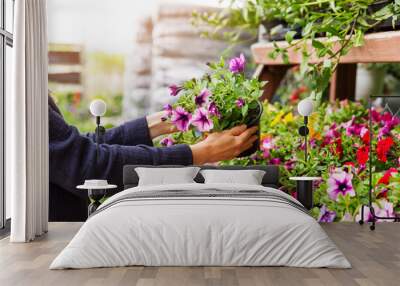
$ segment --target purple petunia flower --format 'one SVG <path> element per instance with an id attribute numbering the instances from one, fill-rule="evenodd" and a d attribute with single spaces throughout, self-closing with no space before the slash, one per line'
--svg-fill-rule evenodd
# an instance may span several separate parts
<path id="1" fill-rule="evenodd" d="M 395 128 L 399 123 L 400 125 L 400 120 L 398 117 L 394 116 L 392 118 L 383 121 L 384 123 L 383 127 L 379 130 L 378 137 L 379 138 L 383 137 L 384 136 L 389 134 L 393 128 Z"/>
<path id="2" fill-rule="evenodd" d="M 381 120 L 381 114 L 374 108 L 372 108 L 371 115 L 372 119 L 375 123 L 379 123 Z"/>
<path id="3" fill-rule="evenodd" d="M 245 102 L 243 98 L 240 98 L 236 100 L 236 103 L 237 107 L 241 108 L 242 107 L 244 106 Z"/>
<path id="4" fill-rule="evenodd" d="M 169 137 L 164 137 L 166 138 L 163 138 L 160 142 L 161 145 L 169 147 L 167 146 L 171 146 L 174 145 L 174 141 L 173 139 Z"/>
<path id="5" fill-rule="evenodd" d="M 208 108 L 208 110 L 209 114 L 213 116 L 218 116 L 216 117 L 221 118 L 221 114 L 218 108 L 215 103 L 216 102 L 211 102 Z"/>
<path id="6" fill-rule="evenodd" d="M 343 128 L 345 128 L 347 137 L 348 136 L 353 136 L 351 135 L 359 136 L 361 131 L 364 126 L 360 124 L 355 123 L 355 116 L 353 115 L 351 120 L 342 124 Z"/>
<path id="7" fill-rule="evenodd" d="M 270 164 L 274 165 L 278 165 L 281 164 L 281 159 L 279 158 L 273 158 L 270 160 Z"/>
<path id="8" fill-rule="evenodd" d="M 290 171 L 291 169 L 292 171 L 295 166 L 296 161 L 292 159 L 290 159 L 284 163 L 284 165 L 285 169 L 289 171 Z"/>
<path id="9" fill-rule="evenodd" d="M 343 216 L 341 220 L 341 222 L 350 222 L 354 221 L 354 219 L 352 215 L 348 212 L 346 212 Z"/>
<path id="10" fill-rule="evenodd" d="M 352 181 L 353 175 L 350 173 L 345 172 L 342 170 L 338 169 L 334 172 L 333 172 L 327 182 L 328 183 L 328 187 L 327 191 L 329 196 L 332 200 L 337 200 L 340 194 L 344 196 L 348 193 L 351 197 L 355 196 L 355 192 L 353 187 L 352 185 Z"/>
<path id="11" fill-rule="evenodd" d="M 198 107 L 200 107 L 207 102 L 208 98 L 211 96 L 211 92 L 206 88 L 204 88 L 200 93 L 200 94 L 195 97 L 195 102 Z"/>
<path id="12" fill-rule="evenodd" d="M 383 217 L 391 217 L 395 216 L 395 213 L 393 209 L 393 204 L 384 199 L 385 200 L 380 200 L 380 205 L 384 208 L 380 208 L 378 204 L 374 202 L 372 205 L 373 208 L 376 216 Z M 373 217 L 370 210 L 368 206 L 363 206 L 364 210 L 364 221 L 367 222 L 371 222 L 373 219 Z M 356 217 L 356 221 L 359 221 L 361 218 L 361 207 Z M 387 221 L 383 219 L 378 219 L 376 220 L 380 222 L 383 221 Z"/>
<path id="13" fill-rule="evenodd" d="M 362 205 L 362 207 L 364 210 L 364 215 L 363 219 L 365 222 L 369 222 L 372 221 L 373 217 L 370 211 L 369 207 L 364 205 L 363 207 Z M 360 209 L 358 213 L 355 218 L 356 221 L 360 221 L 361 219 L 361 207 Z M 375 203 L 372 204 L 375 205 Z"/>
<path id="14" fill-rule="evenodd" d="M 175 84 L 173 84 L 168 87 L 170 92 L 171 97 L 172 96 L 176 96 L 183 88 L 182 86 L 179 86 Z"/>
<path id="15" fill-rule="evenodd" d="M 213 121 L 210 119 L 209 119 L 207 110 L 203 109 L 204 108 L 200 108 L 196 110 L 194 116 L 193 115 L 192 125 L 197 127 L 197 129 L 201 132 L 206 132 L 210 131 L 213 127 Z"/>
<path id="16" fill-rule="evenodd" d="M 336 212 L 335 211 L 331 211 L 325 206 L 327 205 L 323 205 L 320 209 L 320 213 L 318 218 L 318 222 L 322 222 L 329 223 L 333 222 L 336 216 Z"/>
<path id="17" fill-rule="evenodd" d="M 241 53 L 239 57 L 236 57 L 230 60 L 229 65 L 229 70 L 233 73 L 239 73 L 244 71 L 246 62 L 245 58 L 243 54 L 242 55 Z"/>
<path id="18" fill-rule="evenodd" d="M 275 147 L 273 140 L 271 137 L 267 137 L 263 139 L 262 144 L 262 148 L 263 150 L 270 149 L 274 149 Z"/>
<path id="19" fill-rule="evenodd" d="M 394 217 L 395 215 L 392 203 L 387 201 L 388 200 L 381 200 L 380 203 L 381 201 L 382 208 L 380 208 L 376 205 L 377 208 L 375 208 L 374 207 L 376 216 L 383 217 Z M 384 219 L 381 221 L 385 221 Z"/>
<path id="20" fill-rule="evenodd" d="M 167 117 L 171 117 L 173 113 L 173 109 L 172 105 L 168 104 L 166 104 L 165 106 L 164 104 L 163 110 L 164 108 L 165 116 Z"/>
<path id="21" fill-rule="evenodd" d="M 268 149 L 264 149 L 266 150 L 263 150 L 263 158 L 266 159 L 270 157 L 270 151 Z"/>
<path id="22" fill-rule="evenodd" d="M 184 132 L 189 130 L 190 123 L 192 116 L 192 115 L 183 108 L 179 106 L 173 111 L 172 118 L 171 117 L 172 122 L 177 128 L 179 131 L 183 131 Z"/>

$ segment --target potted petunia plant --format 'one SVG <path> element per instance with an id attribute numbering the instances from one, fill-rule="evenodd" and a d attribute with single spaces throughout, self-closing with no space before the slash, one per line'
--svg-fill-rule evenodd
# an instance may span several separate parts
<path id="1" fill-rule="evenodd" d="M 259 100 L 263 92 L 262 88 L 265 83 L 255 78 L 247 78 L 245 74 L 246 60 L 242 53 L 240 56 L 231 59 L 227 65 L 222 57 L 219 62 L 208 63 L 209 72 L 200 78 L 188 80 L 181 85 L 172 85 L 169 87 L 170 95 L 178 98 L 174 104 L 167 104 L 164 108 L 166 114 L 165 119 L 174 124 L 179 132 L 175 134 L 171 137 L 165 138 L 160 143 L 164 145 L 170 145 L 175 142 L 184 143 L 193 143 L 200 140 L 210 132 L 222 131 L 244 123 L 248 126 L 257 125 L 263 111 L 263 107 Z M 256 142 L 251 150 L 246 151 L 242 156 L 246 156 L 255 152 L 258 148 L 260 142 Z"/>

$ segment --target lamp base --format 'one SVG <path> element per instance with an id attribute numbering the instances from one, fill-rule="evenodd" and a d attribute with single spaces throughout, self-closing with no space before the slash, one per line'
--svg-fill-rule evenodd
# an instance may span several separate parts
<path id="1" fill-rule="evenodd" d="M 298 180 L 297 183 L 297 198 L 304 206 L 306 208 L 310 210 L 313 206 L 313 181 L 311 180 Z"/>

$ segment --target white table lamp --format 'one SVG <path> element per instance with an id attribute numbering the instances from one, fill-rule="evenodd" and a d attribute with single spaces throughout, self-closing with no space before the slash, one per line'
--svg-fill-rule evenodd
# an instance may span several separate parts
<path id="1" fill-rule="evenodd" d="M 307 135 L 309 134 L 308 123 L 308 116 L 309 116 L 313 113 L 314 107 L 314 102 L 311 98 L 307 98 L 302 100 L 301 100 L 298 105 L 298 113 L 303 116 L 304 116 L 304 126 L 299 127 L 299 134 L 304 137 L 305 141 L 305 145 L 304 156 L 306 163 L 308 159 L 307 140 Z"/>
<path id="2" fill-rule="evenodd" d="M 102 100 L 97 99 L 92 101 L 89 108 L 92 115 L 95 116 L 96 120 L 96 124 L 97 126 L 95 131 L 96 133 L 96 162 L 98 162 L 99 154 L 99 148 L 100 138 L 105 132 L 105 128 L 99 124 L 101 124 L 101 117 L 105 115 L 107 107 L 105 102 Z"/>

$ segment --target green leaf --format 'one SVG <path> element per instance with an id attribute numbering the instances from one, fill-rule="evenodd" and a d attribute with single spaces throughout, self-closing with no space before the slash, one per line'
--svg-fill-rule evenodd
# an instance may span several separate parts
<path id="1" fill-rule="evenodd" d="M 358 47 L 363 45 L 364 43 L 364 34 L 362 30 L 357 30 L 355 35 L 354 42 L 355 47 Z"/>
<path id="2" fill-rule="evenodd" d="M 247 104 L 245 105 L 244 105 L 241 112 L 242 112 L 242 116 L 245 118 L 246 117 L 248 112 L 248 108 L 249 108 Z"/>
<path id="3" fill-rule="evenodd" d="M 286 33 L 285 36 L 285 40 L 290 44 L 291 44 L 296 33 L 296 31 L 290 31 Z"/>
<path id="4" fill-rule="evenodd" d="M 312 40 L 312 46 L 317 49 L 325 49 L 325 45 L 321 42 L 317 40 L 313 39 L 315 40 Z"/>

